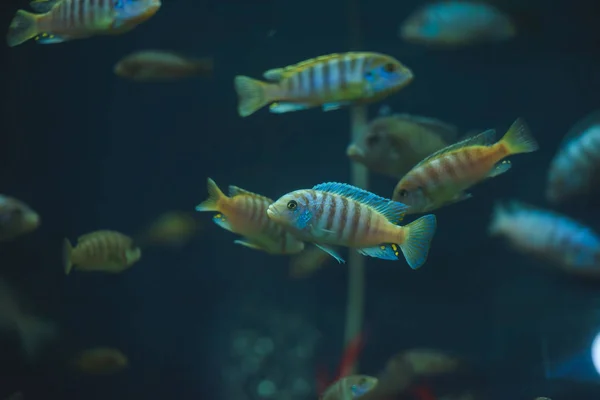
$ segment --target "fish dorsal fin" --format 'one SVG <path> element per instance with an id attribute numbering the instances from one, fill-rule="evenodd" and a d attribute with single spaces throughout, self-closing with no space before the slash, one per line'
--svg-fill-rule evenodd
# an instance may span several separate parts
<path id="1" fill-rule="evenodd" d="M 577 139 L 587 132 L 591 127 L 596 126 L 600 126 L 600 110 L 596 110 L 587 115 L 577 122 L 572 126 L 564 137 L 561 143 L 561 147 L 563 147 L 570 142 Z"/>
<path id="2" fill-rule="evenodd" d="M 258 198 L 269 202 L 270 203 L 275 202 L 271 199 L 262 195 L 254 193 L 238 187 L 236 186 L 230 185 L 229 188 L 229 196 L 232 197 L 243 195 Z"/>
<path id="3" fill-rule="evenodd" d="M 263 76 L 266 80 L 276 82 L 280 81 L 283 78 L 284 74 L 284 68 L 274 68 L 276 69 L 271 69 L 264 72 Z"/>
<path id="4" fill-rule="evenodd" d="M 32 0 L 34 1 L 30 2 L 30 6 L 35 12 L 40 13 L 46 13 L 50 11 L 60 0 Z"/>
<path id="5" fill-rule="evenodd" d="M 424 159 L 413 168 L 415 168 L 423 165 L 443 155 L 466 147 L 473 146 L 489 146 L 495 142 L 495 130 L 491 129 L 477 135 L 467 138 L 461 141 L 446 147 L 438 151 L 433 153 Z"/>
<path id="6" fill-rule="evenodd" d="M 271 69 L 263 73 L 264 78 L 270 81 L 279 81 L 284 78 L 288 77 L 288 76 L 301 70 L 317 63 L 325 62 L 332 59 L 339 58 L 346 56 L 355 57 L 362 53 L 346 53 L 344 54 L 336 53 L 320 56 L 299 62 L 299 63 L 280 68 Z"/>
<path id="7" fill-rule="evenodd" d="M 88 240 L 91 238 L 98 236 L 100 234 L 104 234 L 113 232 L 114 231 L 106 230 L 99 230 L 97 231 L 92 232 L 79 236 L 77 239 L 78 243 Z"/>
<path id="8" fill-rule="evenodd" d="M 379 196 L 370 192 L 348 184 L 335 182 L 328 182 L 314 186 L 313 190 L 321 191 L 346 197 L 362 204 L 368 205 L 384 216 L 389 221 L 396 224 L 402 220 L 408 208 L 406 205 Z"/>
<path id="9" fill-rule="evenodd" d="M 456 141 L 458 135 L 458 131 L 457 127 L 453 125 L 434 118 L 412 115 L 404 113 L 400 114 L 393 114 L 394 117 L 399 119 L 409 121 L 424 127 L 434 132 L 447 142 L 452 142 Z"/>

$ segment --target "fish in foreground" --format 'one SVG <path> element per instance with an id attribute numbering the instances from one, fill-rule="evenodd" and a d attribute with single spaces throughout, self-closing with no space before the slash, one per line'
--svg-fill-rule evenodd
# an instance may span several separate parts
<path id="1" fill-rule="evenodd" d="M 409 205 L 408 213 L 422 213 L 434 210 L 443 206 L 467 199 L 471 197 L 465 190 L 486 179 L 500 175 L 510 169 L 511 164 L 503 158 L 516 154 L 533 152 L 538 149 L 538 144 L 531 135 L 527 126 L 523 120 L 517 119 L 499 142 L 494 143 L 495 137 L 495 130 L 489 130 L 442 149 L 426 158 L 418 164 L 398 182 L 393 194 L 393 200 Z"/>
<path id="2" fill-rule="evenodd" d="M 498 42 L 507 40 L 516 36 L 516 25 L 509 16 L 490 4 L 478 1 L 440 1 L 430 3 L 419 9 L 408 17 L 402 24 L 399 31 L 399 36 L 405 41 L 414 43 L 455 48 L 468 45 L 490 42 Z"/>
<path id="3" fill-rule="evenodd" d="M 27 233 L 34 231 L 40 224 L 40 219 L 39 215 L 23 202 L 17 199 L 0 194 L 0 241 L 10 240 Z"/>
<path id="4" fill-rule="evenodd" d="M 456 141 L 457 133 L 456 127 L 433 118 L 404 114 L 394 114 L 386 116 L 380 116 L 369 123 L 362 137 L 357 141 L 349 145 L 347 149 L 347 156 L 353 161 L 365 165 L 369 170 L 396 178 L 400 178 L 425 157 L 445 147 L 449 144 Z"/>
<path id="5" fill-rule="evenodd" d="M 112 374 L 120 371 L 128 366 L 128 359 L 122 352 L 117 349 L 106 347 L 99 347 L 97 348 L 89 349 L 82 352 L 75 357 L 72 362 L 73 367 L 82 372 L 89 374 L 98 374 L 96 375 Z"/>
<path id="6" fill-rule="evenodd" d="M 141 258 L 141 249 L 135 245 L 131 238 L 119 232 L 107 230 L 99 230 L 80 236 L 74 249 L 68 239 L 64 240 L 63 258 L 65 274 L 69 274 L 73 268 L 83 271 L 96 271 L 114 273 L 120 273 L 129 268 Z"/>
<path id="7" fill-rule="evenodd" d="M 423 265 L 427 258 L 431 241 L 436 230 L 436 219 L 434 215 L 427 215 L 405 226 L 395 225 L 403 219 L 407 207 L 403 204 L 389 200 L 348 184 L 330 182 L 317 185 L 310 189 L 299 190 L 286 194 L 269 206 L 267 213 L 269 217 L 289 230 L 300 240 L 311 242 L 335 258 L 340 263 L 345 262 L 332 247 L 337 245 L 354 248 L 361 254 L 387 260 L 399 260 L 401 251 L 412 269 L 416 269 Z"/>
<path id="8" fill-rule="evenodd" d="M 496 204 L 489 227 L 489 235 L 505 237 L 512 247 L 521 252 L 530 254 L 555 265 L 566 271 L 585 276 L 600 276 L 600 237 L 588 227 L 581 224 L 565 216 L 549 211 L 514 201 L 507 204 Z"/>
<path id="9" fill-rule="evenodd" d="M 197 76 L 211 76 L 213 71 L 213 59 L 209 57 L 196 59 L 170 52 L 155 50 L 147 50 L 133 53 L 120 60 L 114 67 L 114 73 L 118 76 L 140 82 L 168 81 Z"/>
<path id="10" fill-rule="evenodd" d="M 351 375 L 342 378 L 335 382 L 320 395 L 320 400 L 350 400 L 358 398 L 362 396 L 376 387 L 378 383 L 378 379 L 377 378 L 365 375 Z"/>
<path id="11" fill-rule="evenodd" d="M 219 213 L 212 218 L 216 224 L 229 231 L 243 236 L 245 240 L 235 240 L 234 243 L 257 250 L 264 251 L 271 254 L 295 254 L 301 252 L 304 248 L 304 243 L 297 239 L 280 226 L 268 218 L 266 213 L 268 206 L 274 201 L 266 197 L 247 191 L 235 186 L 229 186 L 229 196 L 225 195 L 219 188 L 213 179 L 208 178 L 207 185 L 209 198 L 196 207 L 196 211 L 215 211 Z"/>
<path id="12" fill-rule="evenodd" d="M 57 329 L 55 324 L 32 315 L 23 308 L 21 300 L 17 294 L 4 280 L 0 278 L 0 329 L 13 331 L 17 333 L 20 339 L 23 352 L 26 357 L 31 360 L 36 356 L 45 343 L 53 339 L 57 333 Z"/>
<path id="13" fill-rule="evenodd" d="M 600 109 L 590 114 L 574 125 L 567 134 L 558 152 L 551 163 L 549 171 L 546 192 L 546 197 L 549 202 L 557 204 L 577 196 L 586 195 L 592 192 L 600 182 Z"/>
<path id="14" fill-rule="evenodd" d="M 268 82 L 259 81 L 245 76 L 235 76 L 234 84 L 238 97 L 238 114 L 243 117 L 249 116 L 261 108 L 271 103 L 270 109 L 271 113 L 282 113 L 320 107 L 325 111 L 335 110 L 345 106 L 378 101 L 405 87 L 413 80 L 413 72 L 390 55 L 365 52 L 351 52 L 326 55 L 304 61 L 298 64 L 266 71 L 263 75 Z"/>
<path id="15" fill-rule="evenodd" d="M 18 10 L 10 25 L 7 37 L 8 46 L 13 47 L 33 38 L 40 44 L 53 44 L 75 39 L 80 39 L 98 35 L 113 35 L 125 33 L 131 30 L 154 15 L 161 6 L 160 0 L 38 0 L 30 3 L 33 10 L 40 14 L 35 14 L 22 10 Z"/>

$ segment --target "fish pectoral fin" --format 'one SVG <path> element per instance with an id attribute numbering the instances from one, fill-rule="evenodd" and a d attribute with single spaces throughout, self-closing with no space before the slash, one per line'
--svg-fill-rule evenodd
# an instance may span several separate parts
<path id="1" fill-rule="evenodd" d="M 324 112 L 336 110 L 349 105 L 352 103 L 348 102 L 338 102 L 336 103 L 327 103 L 322 105 L 322 109 Z"/>
<path id="2" fill-rule="evenodd" d="M 356 250 L 363 255 L 381 259 L 390 260 L 398 260 L 400 257 L 400 248 L 395 244 L 382 244 L 377 246 L 368 248 L 361 248 Z"/>
<path id="3" fill-rule="evenodd" d="M 314 244 L 314 245 L 328 254 L 334 258 L 341 264 L 345 263 L 345 260 L 338 255 L 336 251 L 332 248 L 328 246 L 315 243 Z"/>
<path id="4" fill-rule="evenodd" d="M 247 247 L 252 249 L 261 251 L 265 251 L 266 250 L 259 245 L 245 240 L 235 240 L 234 243 L 242 246 Z"/>
<path id="5" fill-rule="evenodd" d="M 471 193 L 462 192 L 454 197 L 450 200 L 446 202 L 446 205 L 457 203 L 462 201 L 465 200 L 469 199 L 473 197 Z"/>
<path id="6" fill-rule="evenodd" d="M 30 6 L 35 12 L 40 13 L 46 13 L 48 12 L 57 4 L 58 0 L 35 0 L 31 2 L 30 1 Z"/>
<path id="7" fill-rule="evenodd" d="M 229 231 L 232 231 L 232 228 L 226 217 L 223 214 L 219 213 L 220 214 L 216 214 L 213 218 L 214 223 L 223 228 Z"/>
<path id="8" fill-rule="evenodd" d="M 507 171 L 511 168 L 511 164 L 509 160 L 505 160 L 495 165 L 493 169 L 490 172 L 487 177 L 490 178 L 495 177 L 502 174 Z"/>
<path id="9" fill-rule="evenodd" d="M 277 103 L 277 102 L 270 105 L 269 109 L 271 113 L 281 114 L 284 113 L 305 110 L 311 107 L 307 106 L 309 105 L 284 102 Z"/>
<path id="10" fill-rule="evenodd" d="M 35 39 L 37 43 L 42 44 L 52 44 L 61 43 L 70 40 L 69 38 L 55 35 L 46 33 L 42 33 L 42 34 L 36 37 Z"/>

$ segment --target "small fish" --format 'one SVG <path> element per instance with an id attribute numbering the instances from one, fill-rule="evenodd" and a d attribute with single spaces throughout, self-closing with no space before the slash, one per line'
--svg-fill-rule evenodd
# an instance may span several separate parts
<path id="1" fill-rule="evenodd" d="M 369 170 L 396 178 L 400 178 L 425 157 L 445 147 L 456 140 L 457 134 L 457 128 L 448 124 L 432 118 L 405 114 L 395 114 L 387 116 L 380 116 L 369 123 L 362 138 L 358 141 L 349 145 L 347 149 L 347 156 L 353 161 L 365 165 Z"/>
<path id="2" fill-rule="evenodd" d="M 211 76 L 213 71 L 213 58 L 204 58 L 196 59 L 170 52 L 155 50 L 147 50 L 133 53 L 120 60 L 114 67 L 114 73 L 118 76 L 140 82 L 168 81 L 197 76 Z"/>
<path id="3" fill-rule="evenodd" d="M 73 366 L 80 371 L 89 374 L 100 375 L 111 374 L 119 372 L 128 366 L 128 359 L 122 352 L 116 349 L 105 347 L 100 347 L 82 351 L 72 362 Z"/>
<path id="4" fill-rule="evenodd" d="M 399 35 L 404 41 L 420 44 L 448 47 L 453 48 L 475 44 L 490 42 L 499 42 L 513 38 L 517 34 L 516 26 L 509 16 L 490 4 L 477 1 L 441 1 L 427 4 L 409 16 L 401 25 Z"/>
<path id="5" fill-rule="evenodd" d="M 140 235 L 136 242 L 140 245 L 181 247 L 187 243 L 199 230 L 199 225 L 194 216 L 186 212 L 171 211 L 163 214 L 158 217 L 145 232 Z"/>
<path id="6" fill-rule="evenodd" d="M 33 38 L 40 44 L 52 44 L 99 35 L 113 35 L 128 32 L 155 14 L 161 6 L 160 0 L 35 0 L 30 3 L 33 10 L 41 14 L 35 14 L 22 10 L 18 10 L 10 25 L 7 37 L 8 46 L 13 47 Z"/>
<path id="7" fill-rule="evenodd" d="M 409 363 L 414 373 L 420 376 L 431 375 L 435 375 L 445 373 L 450 373 L 455 371 L 462 365 L 461 361 L 456 358 L 438 350 L 421 348 L 414 348 L 399 354 L 399 357 L 401 357 Z"/>
<path id="8" fill-rule="evenodd" d="M 17 237 L 35 230 L 40 224 L 40 219 L 39 215 L 23 202 L 14 198 L 3 195 L 0 195 L 0 241 L 4 241 L 11 240 Z"/>
<path id="9" fill-rule="evenodd" d="M 77 245 L 74 249 L 68 239 L 64 239 L 64 246 L 63 255 L 65 274 L 69 274 L 74 266 L 77 270 L 86 271 L 97 271 L 113 273 L 120 273 L 129 268 L 141 258 L 141 249 L 133 244 L 133 240 L 129 237 L 119 232 L 107 230 L 99 230 L 79 237 Z"/>
<path id="10" fill-rule="evenodd" d="M 350 400 L 358 398 L 362 396 L 366 393 L 372 390 L 377 386 L 378 382 L 377 378 L 365 375 L 352 375 L 340 379 L 334 383 L 321 394 L 319 400 Z"/>
<path id="11" fill-rule="evenodd" d="M 513 248 L 521 252 L 528 253 L 550 262 L 566 271 L 585 276 L 595 276 L 600 277 L 600 237 L 589 228 L 565 216 L 514 201 L 508 204 L 496 204 L 489 228 L 489 235 L 505 237 Z"/>
<path id="12" fill-rule="evenodd" d="M 532 152 L 538 149 L 538 145 L 531 135 L 527 126 L 523 120 L 517 119 L 501 140 L 495 143 L 495 130 L 489 130 L 442 149 L 426 158 L 418 164 L 400 180 L 393 193 L 393 200 L 407 204 L 409 208 L 408 213 L 422 213 L 434 210 L 443 206 L 467 199 L 471 197 L 465 190 L 486 179 L 500 175 L 510 169 L 511 163 L 502 160 L 506 157 L 515 154 Z"/>
<path id="13" fill-rule="evenodd" d="M 313 243 L 341 263 L 345 262 L 331 246 L 342 246 L 354 248 L 361 254 L 387 260 L 396 260 L 400 258 L 399 251 L 401 251 L 412 269 L 417 269 L 426 261 L 431 241 L 436 229 L 436 219 L 434 215 L 427 215 L 405 226 L 395 225 L 403 219 L 407 207 L 403 204 L 389 200 L 348 184 L 330 182 L 317 185 L 310 189 L 299 190 L 286 194 L 269 206 L 267 213 L 270 218 L 290 230 L 298 239 Z"/>
<path id="14" fill-rule="evenodd" d="M 235 89 L 238 95 L 238 114 L 243 117 L 249 116 L 261 108 L 271 103 L 270 109 L 271 113 L 282 113 L 320 107 L 325 111 L 335 110 L 348 105 L 361 104 L 378 101 L 403 88 L 413 80 L 413 75 L 410 69 L 391 56 L 377 53 L 357 52 L 331 54 L 307 60 L 295 65 L 268 70 L 263 75 L 268 82 L 264 82 L 244 76 L 236 76 L 234 82 Z"/>
<path id="15" fill-rule="evenodd" d="M 235 240 L 234 243 L 257 250 L 264 251 L 271 254 L 295 254 L 301 252 L 304 248 L 304 244 L 267 217 L 267 207 L 274 201 L 268 198 L 245 190 L 235 186 L 229 186 L 229 197 L 224 194 L 213 180 L 208 177 L 207 186 L 209 198 L 197 206 L 195 211 L 215 211 L 219 213 L 212 219 L 216 224 L 229 231 L 244 236 L 244 240 Z"/>
<path id="16" fill-rule="evenodd" d="M 600 182 L 600 110 L 593 112 L 573 126 L 566 136 L 558 152 L 551 163 L 547 182 L 546 195 L 547 200 L 553 204 L 557 204 L 577 196 L 586 195 L 593 191 Z"/>

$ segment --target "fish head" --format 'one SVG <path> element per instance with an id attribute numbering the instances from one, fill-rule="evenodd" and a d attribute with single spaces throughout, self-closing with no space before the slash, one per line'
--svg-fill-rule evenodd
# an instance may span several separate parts
<path id="1" fill-rule="evenodd" d="M 268 217 L 275 222 L 294 229 L 303 230 L 308 227 L 309 227 L 312 216 L 311 205 L 308 197 L 303 195 L 306 190 L 299 190 L 287 194 L 283 196 L 268 207 L 267 212 Z"/>
<path id="2" fill-rule="evenodd" d="M 432 206 L 432 202 L 425 193 L 424 189 L 413 182 L 409 179 L 403 178 L 396 187 L 393 194 L 393 200 L 404 204 L 409 207 L 408 212 L 409 214 L 426 212 L 430 210 Z"/>
<path id="3" fill-rule="evenodd" d="M 372 97 L 384 95 L 401 89 L 409 84 L 413 80 L 414 76 L 410 69 L 391 56 L 383 55 L 378 55 L 370 60 L 364 71 L 365 81 L 367 85 L 367 91 Z"/>
<path id="4" fill-rule="evenodd" d="M 375 119 L 368 125 L 364 135 L 358 143 L 350 146 L 347 150 L 348 157 L 354 161 L 359 162 L 376 172 L 384 173 L 388 173 L 399 160 L 400 156 L 396 148 L 396 140 L 392 140 L 391 132 L 394 128 L 395 121 L 393 117 L 380 117 Z"/>
<path id="5" fill-rule="evenodd" d="M 115 28 L 126 26 L 135 26 L 145 21 L 154 15 L 158 11 L 161 6 L 161 0 L 111 0 L 114 2 L 115 18 Z"/>

